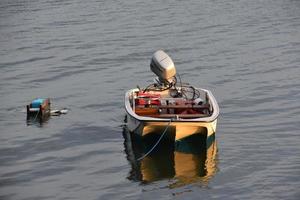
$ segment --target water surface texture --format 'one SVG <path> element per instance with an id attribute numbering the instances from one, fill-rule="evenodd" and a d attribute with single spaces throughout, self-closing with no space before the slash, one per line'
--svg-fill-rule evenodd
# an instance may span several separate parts
<path id="1" fill-rule="evenodd" d="M 177 0 L 155 1 L 52 0 L 1 0 L 0 5 L 0 199 L 155 199 L 299 199 L 300 195 L 300 42 L 300 0 L 199 0 L 181 1 Z M 124 117 L 123 98 L 125 91 L 138 85 L 142 87 L 152 82 L 154 76 L 149 67 L 151 56 L 157 49 L 164 49 L 173 59 L 182 79 L 194 85 L 212 90 L 219 103 L 221 111 L 214 146 L 217 151 L 194 155 L 176 151 L 162 153 L 165 157 L 148 157 L 137 167 L 131 162 L 124 131 Z M 35 97 L 51 97 L 52 107 L 71 109 L 67 115 L 52 118 L 42 124 L 26 124 L 25 106 Z M 142 181 L 140 177 L 145 171 L 156 175 L 148 181 Z M 191 176 L 174 176 L 186 174 L 184 170 L 189 170 Z"/>

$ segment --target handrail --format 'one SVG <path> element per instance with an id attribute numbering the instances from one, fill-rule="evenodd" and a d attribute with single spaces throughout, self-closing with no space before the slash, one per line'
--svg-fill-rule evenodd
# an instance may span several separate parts
<path id="1" fill-rule="evenodd" d="M 176 108 L 174 109 L 178 108 L 182 108 L 185 109 L 192 108 L 207 109 L 211 108 L 209 107 L 211 106 L 207 104 L 205 105 L 158 105 L 157 108 L 165 109 L 172 108 Z"/>
<path id="2" fill-rule="evenodd" d="M 155 114 L 151 115 L 146 115 L 150 117 L 163 118 L 201 118 L 211 116 L 208 114 Z"/>

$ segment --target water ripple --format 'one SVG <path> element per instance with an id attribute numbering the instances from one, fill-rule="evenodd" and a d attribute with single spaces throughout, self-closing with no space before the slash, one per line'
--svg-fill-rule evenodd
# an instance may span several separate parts
<path id="1" fill-rule="evenodd" d="M 14 1 L 2 0 L 0 4 L 0 133 L 0 199 L 171 199 L 175 198 L 194 199 L 201 197 L 220 199 L 297 199 L 299 184 L 299 140 L 300 58 L 299 23 L 300 3 L 294 0 L 214 1 L 209 0 L 184 2 L 92 1 L 68 0 Z M 143 87 L 152 82 L 154 77 L 149 66 L 152 53 L 158 49 L 164 49 L 173 58 L 177 70 L 184 82 L 212 90 L 218 101 L 221 109 L 217 130 L 219 170 L 206 186 L 201 185 L 201 180 L 176 188 L 167 187 L 176 183 L 176 179 L 165 179 L 146 184 L 127 179 L 133 167 L 128 163 L 122 136 L 124 117 L 123 100 L 125 91 L 137 85 Z M 25 107 L 34 97 L 51 97 L 53 107 L 67 107 L 71 110 L 67 115 L 52 117 L 44 124 L 26 124 Z"/>

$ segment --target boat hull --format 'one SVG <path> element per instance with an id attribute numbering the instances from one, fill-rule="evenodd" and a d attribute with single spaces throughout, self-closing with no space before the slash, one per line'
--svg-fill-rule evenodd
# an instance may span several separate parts
<path id="1" fill-rule="evenodd" d="M 206 139 L 199 135 L 193 135 L 196 137 L 191 137 L 178 141 L 177 140 L 173 146 L 170 141 L 162 140 L 160 146 L 157 146 L 157 151 L 152 152 L 152 154 L 147 156 L 140 160 L 139 160 L 153 145 L 152 141 L 139 140 L 141 137 L 136 137 L 129 132 L 128 131 L 128 127 L 126 126 L 123 131 L 123 135 L 125 139 L 124 143 L 128 161 L 131 163 L 131 169 L 128 178 L 131 180 L 140 181 L 144 183 L 150 183 L 159 180 L 176 178 L 170 183 L 169 187 L 172 188 L 180 187 L 194 183 L 199 183 L 205 185 L 207 185 L 209 181 L 215 174 L 217 170 L 217 143 L 215 139 L 215 133 Z"/>
<path id="2" fill-rule="evenodd" d="M 180 140 L 195 134 L 206 134 L 208 138 L 216 132 L 217 119 L 211 122 L 196 122 L 194 121 L 190 122 L 182 121 L 184 122 L 176 121 L 140 121 L 129 115 L 127 115 L 128 123 L 127 121 L 127 126 L 129 130 L 130 131 L 141 136 L 146 136 L 152 134 L 162 134 L 167 128 L 167 131 L 174 131 L 175 133 L 175 140 Z"/>

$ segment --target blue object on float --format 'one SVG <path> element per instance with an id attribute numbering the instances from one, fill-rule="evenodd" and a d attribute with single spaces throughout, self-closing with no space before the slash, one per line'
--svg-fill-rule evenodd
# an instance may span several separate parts
<path id="1" fill-rule="evenodd" d="M 39 108 L 41 104 L 42 105 L 44 103 L 45 99 L 39 98 L 34 100 L 33 100 L 31 104 L 32 104 L 32 108 Z"/>

